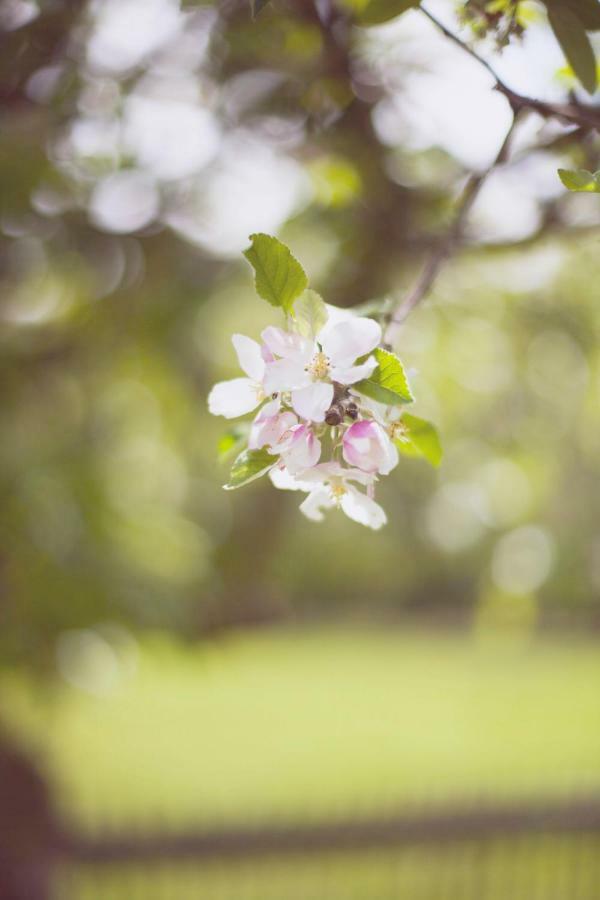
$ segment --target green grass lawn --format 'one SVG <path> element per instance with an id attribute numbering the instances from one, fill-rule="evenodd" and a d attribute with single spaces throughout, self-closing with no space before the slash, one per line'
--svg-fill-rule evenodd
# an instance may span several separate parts
<path id="1" fill-rule="evenodd" d="M 63 802 L 70 814 L 83 823 L 162 823 L 174 825 L 315 818 L 389 811 L 399 806 L 466 797 L 552 794 L 600 786 L 600 654 L 597 642 L 541 639 L 517 643 L 483 642 L 475 637 L 396 632 L 322 629 L 311 631 L 266 631 L 234 637 L 200 648 L 182 649 L 163 639 L 147 640 L 141 645 L 137 667 L 104 696 L 94 696 L 64 684 L 49 707 L 34 701 L 15 680 L 5 686 L 4 705 L 14 725 L 46 756 L 60 784 Z"/>

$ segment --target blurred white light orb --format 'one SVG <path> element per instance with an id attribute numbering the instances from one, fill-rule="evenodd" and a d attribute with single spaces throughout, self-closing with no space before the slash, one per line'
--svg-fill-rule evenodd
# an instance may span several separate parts
<path id="1" fill-rule="evenodd" d="M 93 69 L 101 71 L 123 72 L 135 67 L 175 36 L 181 25 L 183 18 L 178 3 L 173 0 L 98 0 L 90 7 L 94 23 L 87 49 L 87 61 Z"/>
<path id="2" fill-rule="evenodd" d="M 482 490 L 470 482 L 453 482 L 441 486 L 431 500 L 427 508 L 425 518 L 425 526 L 429 537 L 433 543 L 448 553 L 457 553 L 474 545 L 481 538 L 488 515 L 486 499 Z"/>
<path id="3" fill-rule="evenodd" d="M 64 680 L 72 686 L 87 693 L 98 696 L 105 696 L 110 694 L 118 687 L 121 677 L 119 658 L 112 646 L 103 636 L 92 630 L 71 630 L 63 633 L 59 638 L 56 650 L 57 667 Z"/>
<path id="4" fill-rule="evenodd" d="M 492 560 L 492 578 L 497 587 L 510 594 L 518 595 L 533 592 L 540 588 L 550 573 L 554 559 L 554 543 L 548 531 L 540 527 L 531 525 L 517 528 L 500 538 L 495 547 Z"/>
<path id="5" fill-rule="evenodd" d="M 131 96 L 126 103 L 124 117 L 123 134 L 124 150 L 136 158 L 138 165 L 157 178 L 167 180 L 183 178 L 200 170 L 212 160 L 218 151 L 220 143 L 220 131 L 217 121 L 210 111 L 194 103 L 137 96 Z"/>
<path id="6" fill-rule="evenodd" d="M 165 221 L 182 236 L 220 258 L 236 257 L 247 246 L 249 233 L 261 231 L 275 233 L 289 217 L 300 210 L 310 199 L 310 182 L 302 167 L 290 157 L 275 151 L 266 144 L 243 136 L 233 135 L 227 139 L 217 161 L 198 182 L 196 191 L 180 205 L 165 216 Z"/>
<path id="7" fill-rule="evenodd" d="M 116 172 L 103 179 L 95 186 L 90 200 L 89 213 L 94 224 L 103 230 L 115 233 L 127 233 L 136 231 L 150 224 L 156 217 L 159 207 L 158 192 L 154 183 L 149 177 L 136 170 Z"/>

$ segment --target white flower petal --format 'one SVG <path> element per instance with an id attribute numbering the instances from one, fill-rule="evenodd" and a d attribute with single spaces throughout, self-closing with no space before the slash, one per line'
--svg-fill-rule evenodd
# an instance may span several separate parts
<path id="1" fill-rule="evenodd" d="M 265 369 L 265 364 L 262 354 L 260 345 L 252 339 L 244 335 L 238 334 L 234 334 L 231 339 L 237 355 L 240 366 L 247 376 L 259 383 L 262 381 Z"/>
<path id="2" fill-rule="evenodd" d="M 340 478 L 358 482 L 367 485 L 375 482 L 377 477 L 372 473 L 367 473 L 358 469 L 345 467 L 336 462 L 329 462 L 321 463 L 302 473 L 302 479 L 307 482 L 326 482 L 334 478 Z"/>
<path id="3" fill-rule="evenodd" d="M 264 404 L 259 411 L 254 421 L 254 423 L 264 422 L 266 419 L 270 418 L 278 413 L 280 408 L 280 400 L 276 398 Z"/>
<path id="4" fill-rule="evenodd" d="M 287 447 L 281 451 L 285 466 L 291 474 L 295 475 L 313 467 L 318 463 L 321 452 L 321 444 L 317 437 L 313 434 L 309 426 L 300 425 L 291 430 L 291 438 Z"/>
<path id="5" fill-rule="evenodd" d="M 294 359 L 280 359 L 271 363 L 267 363 L 263 381 L 265 392 L 268 394 L 275 392 L 288 391 L 303 387 L 311 383 L 310 376 L 305 370 L 303 361 Z"/>
<path id="6" fill-rule="evenodd" d="M 300 481 L 293 477 L 286 469 L 276 466 L 269 471 L 269 476 L 274 486 L 279 489 L 286 490 L 303 490 L 306 489 L 302 487 Z M 308 490 L 312 489 L 312 485 L 309 485 Z"/>
<path id="7" fill-rule="evenodd" d="M 255 409 L 260 402 L 257 387 L 250 378 L 237 378 L 231 380 L 220 382 L 213 387 L 208 397 L 208 403 L 209 411 L 214 415 L 219 415 L 229 418 L 235 418 L 243 415 Z"/>
<path id="8" fill-rule="evenodd" d="M 347 486 L 347 490 L 341 499 L 341 507 L 344 512 L 349 518 L 358 523 L 376 530 L 380 529 L 388 521 L 384 509 L 372 499 L 351 486 Z"/>
<path id="9" fill-rule="evenodd" d="M 324 334 L 333 326 L 341 322 L 351 321 L 357 318 L 356 313 L 351 309 L 338 307 L 327 303 L 325 304 L 328 316 L 327 321 L 321 330 L 321 333 Z"/>
<path id="10" fill-rule="evenodd" d="M 265 446 L 270 447 L 270 452 L 277 454 L 280 452 L 279 442 L 284 438 L 286 433 L 291 429 L 298 424 L 297 416 L 290 412 L 285 412 L 280 414 L 278 413 L 272 416 L 263 418 L 259 415 L 251 427 L 248 443 L 249 449 L 259 449 Z"/>
<path id="11" fill-rule="evenodd" d="M 386 475 L 390 473 L 398 464 L 399 458 L 398 450 L 386 432 L 383 432 L 382 444 L 385 455 L 385 461 L 380 464 L 379 471 L 381 474 Z"/>
<path id="12" fill-rule="evenodd" d="M 297 356 L 302 356 L 305 365 L 310 359 L 316 350 L 313 342 L 295 333 L 289 332 L 274 326 L 269 326 L 262 331 L 261 336 L 265 344 L 271 353 L 278 357 L 285 358 L 293 358 Z"/>
<path id="13" fill-rule="evenodd" d="M 333 385 L 320 382 L 317 382 L 292 392 L 292 405 L 297 415 L 309 421 L 318 422 L 324 421 L 325 414 L 331 405 L 334 391 Z"/>
<path id="14" fill-rule="evenodd" d="M 328 491 L 322 488 L 318 488 L 310 492 L 299 508 L 304 515 L 311 520 L 318 522 L 323 521 L 324 518 L 322 510 L 332 508 L 335 504 Z"/>
<path id="15" fill-rule="evenodd" d="M 325 328 L 319 337 L 323 350 L 335 366 L 344 366 L 351 365 L 356 359 L 369 353 L 381 342 L 381 326 L 373 320 L 365 317 L 355 317 L 354 319 L 340 322 L 330 328 Z"/>
<path id="16" fill-rule="evenodd" d="M 336 366 L 332 368 L 331 373 L 332 380 L 347 385 L 353 384 L 370 376 L 377 366 L 377 362 L 375 358 L 371 356 L 362 364 L 354 366 Z"/>

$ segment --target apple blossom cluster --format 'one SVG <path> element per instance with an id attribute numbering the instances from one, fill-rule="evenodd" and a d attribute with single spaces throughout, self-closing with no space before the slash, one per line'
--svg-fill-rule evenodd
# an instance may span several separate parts
<path id="1" fill-rule="evenodd" d="M 411 416 L 406 423 L 400 408 L 413 400 L 399 359 L 381 347 L 382 327 L 374 319 L 326 305 L 315 292 L 305 289 L 305 280 L 293 303 L 273 303 L 278 283 L 284 287 L 297 275 L 296 265 L 304 273 L 287 248 L 267 235 L 252 235 L 253 246 L 246 254 L 256 271 L 256 289 L 274 305 L 281 305 L 287 313 L 286 329 L 269 325 L 261 334 L 260 342 L 236 333 L 231 340 L 245 376 L 215 384 L 207 398 L 210 412 L 231 419 L 253 414 L 252 422 L 237 430 L 224 443 L 227 448 L 246 446 L 237 456 L 226 488 L 233 489 L 268 473 L 275 488 L 293 490 L 307 494 L 299 509 L 311 520 L 322 521 L 325 510 L 338 507 L 352 520 L 373 529 L 381 528 L 387 521 L 383 508 L 374 499 L 379 476 L 388 475 L 399 462 L 399 450 L 428 458 L 437 439 L 432 426 Z"/>

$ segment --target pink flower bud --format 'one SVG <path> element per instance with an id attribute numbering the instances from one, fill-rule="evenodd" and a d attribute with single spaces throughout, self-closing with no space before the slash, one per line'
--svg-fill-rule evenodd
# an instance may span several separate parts
<path id="1" fill-rule="evenodd" d="M 251 428 L 248 444 L 249 449 L 255 450 L 266 446 L 271 447 L 278 444 L 286 432 L 296 425 L 298 420 L 294 414 L 289 412 L 271 414 L 273 405 L 278 407 L 278 402 L 274 400 L 273 404 L 267 404 L 255 420 Z"/>
<path id="2" fill-rule="evenodd" d="M 388 474 L 398 462 L 398 452 L 382 427 L 374 421 L 361 421 L 353 424 L 345 433 L 343 439 L 343 457 L 348 464 L 356 467 L 366 472 Z"/>
<path id="3" fill-rule="evenodd" d="M 274 447 L 274 451 L 279 452 L 289 473 L 294 475 L 302 471 L 313 467 L 318 463 L 321 452 L 321 444 L 308 425 L 297 425 L 283 435 L 281 443 Z"/>

